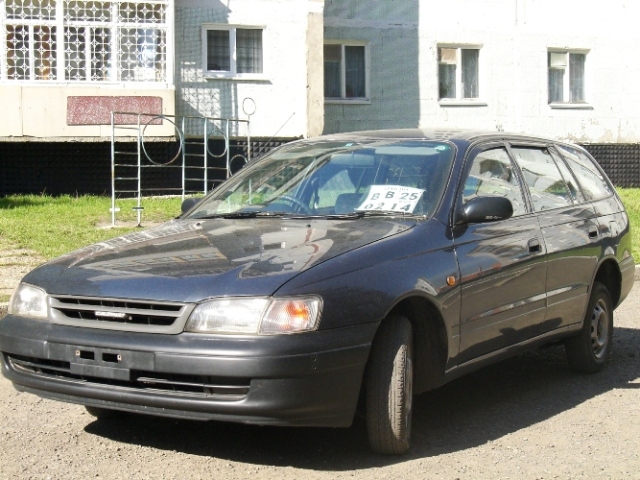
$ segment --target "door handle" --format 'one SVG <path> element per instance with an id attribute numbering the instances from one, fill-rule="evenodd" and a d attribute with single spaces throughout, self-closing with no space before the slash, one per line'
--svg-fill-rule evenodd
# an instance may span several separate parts
<path id="1" fill-rule="evenodd" d="M 529 253 L 532 254 L 540 253 L 542 249 L 541 250 L 541 245 L 539 240 L 537 238 L 533 238 L 528 241 L 528 245 Z"/>

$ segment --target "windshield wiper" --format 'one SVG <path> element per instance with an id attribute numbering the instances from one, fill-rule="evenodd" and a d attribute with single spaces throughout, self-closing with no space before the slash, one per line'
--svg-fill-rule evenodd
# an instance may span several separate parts
<path id="1" fill-rule="evenodd" d="M 279 211 L 263 211 L 257 210 L 255 211 L 240 211 L 197 217 L 197 219 L 214 219 L 218 218 L 229 219 L 267 218 L 304 219 L 339 219 L 349 220 L 358 219 L 366 217 L 390 217 L 397 216 L 405 218 L 408 217 L 424 217 L 424 215 L 419 215 L 402 211 L 392 210 L 361 210 L 340 214 L 307 214 Z"/>
<path id="2" fill-rule="evenodd" d="M 340 219 L 358 219 L 366 217 L 385 217 L 400 216 L 404 218 L 407 217 L 423 217 L 425 216 L 401 211 L 391 210 L 360 210 L 342 214 L 315 215 L 304 217 L 307 218 L 317 218 Z"/>
<path id="3" fill-rule="evenodd" d="M 246 218 L 267 217 L 284 217 L 292 214 L 288 212 L 276 211 L 264 211 L 256 210 L 254 211 L 240 211 L 225 213 L 208 215 L 196 217 L 192 217 L 195 219 L 215 219 L 219 218 L 228 219 L 242 219 Z"/>
<path id="4" fill-rule="evenodd" d="M 290 216 L 291 214 L 290 212 L 276 211 L 239 211 L 219 215 L 220 218 L 231 219 L 255 218 L 262 217 L 277 217 L 277 218 Z"/>
<path id="5" fill-rule="evenodd" d="M 422 217 L 425 215 L 420 215 L 408 212 L 395 210 L 362 210 L 355 213 L 360 213 L 363 217 L 390 216 L 413 217 Z"/>

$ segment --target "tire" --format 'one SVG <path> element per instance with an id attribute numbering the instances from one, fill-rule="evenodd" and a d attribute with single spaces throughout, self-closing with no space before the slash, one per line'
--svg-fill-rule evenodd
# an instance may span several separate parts
<path id="1" fill-rule="evenodd" d="M 403 316 L 391 316 L 383 322 L 373 341 L 366 379 L 366 411 L 367 429 L 370 447 L 374 452 L 384 454 L 402 454 L 407 452 L 410 446 L 413 386 L 413 335 L 411 323 Z"/>
<path id="2" fill-rule="evenodd" d="M 99 407 L 85 406 L 86 411 L 92 416 L 99 420 L 115 419 L 123 416 L 124 412 Z"/>
<path id="3" fill-rule="evenodd" d="M 599 282 L 594 282 L 583 327 L 579 334 L 565 340 L 565 349 L 568 361 L 572 368 L 582 373 L 596 373 L 603 369 L 609 359 L 612 342 L 613 328 L 613 309 L 610 295 L 607 288 Z"/>

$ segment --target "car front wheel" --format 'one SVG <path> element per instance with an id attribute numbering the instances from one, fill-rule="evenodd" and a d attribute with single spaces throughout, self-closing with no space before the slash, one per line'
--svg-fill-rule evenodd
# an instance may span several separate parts
<path id="1" fill-rule="evenodd" d="M 582 330 L 579 334 L 565 340 L 565 348 L 569 364 L 577 371 L 588 373 L 596 373 L 604 367 L 608 360 L 611 348 L 613 329 L 613 309 L 610 295 L 607 288 L 599 282 L 594 282 Z"/>
<path id="2" fill-rule="evenodd" d="M 369 442 L 373 451 L 384 454 L 401 454 L 407 452 L 410 446 L 413 388 L 413 334 L 411 324 L 407 318 L 400 316 L 392 316 L 383 322 L 373 342 L 371 352 L 366 381 L 366 414 Z"/>

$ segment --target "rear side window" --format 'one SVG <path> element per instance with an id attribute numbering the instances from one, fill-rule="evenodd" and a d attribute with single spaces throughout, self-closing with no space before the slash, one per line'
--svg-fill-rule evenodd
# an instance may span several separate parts
<path id="1" fill-rule="evenodd" d="M 585 199 L 580 189 L 579 184 L 576 179 L 572 172 L 570 171 L 565 162 L 562 158 L 556 151 L 552 150 L 550 152 L 554 159 L 557 166 L 569 189 L 574 200 L 578 203 L 584 203 Z"/>
<path id="2" fill-rule="evenodd" d="M 573 197 L 562 175 L 549 151 L 545 148 L 523 147 L 512 147 L 512 151 L 530 192 L 535 212 L 566 206 L 573 204 Z"/>
<path id="3" fill-rule="evenodd" d="M 578 181 L 585 197 L 587 201 L 591 201 L 605 198 L 612 195 L 613 193 L 607 181 L 602 175 L 591 159 L 587 155 L 580 151 L 569 147 L 559 145 L 558 147 Z"/>

